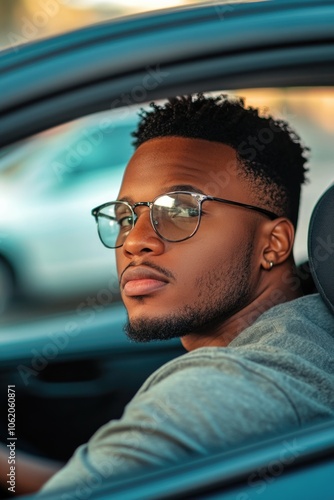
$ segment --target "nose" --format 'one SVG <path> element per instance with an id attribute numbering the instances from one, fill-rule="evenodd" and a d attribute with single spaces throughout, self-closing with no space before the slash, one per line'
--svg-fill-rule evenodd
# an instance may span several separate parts
<path id="1" fill-rule="evenodd" d="M 153 228 L 150 220 L 149 209 L 141 207 L 137 212 L 138 217 L 135 225 L 128 235 L 123 245 L 123 253 L 128 257 L 136 256 L 149 253 L 153 255 L 158 255 L 164 252 L 165 247 L 165 243 L 156 233 Z"/>

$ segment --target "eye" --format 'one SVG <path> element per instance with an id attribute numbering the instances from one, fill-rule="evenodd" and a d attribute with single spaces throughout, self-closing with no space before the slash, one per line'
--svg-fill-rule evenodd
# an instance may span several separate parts
<path id="1" fill-rule="evenodd" d="M 117 222 L 120 228 L 128 228 L 133 226 L 134 221 L 132 216 L 125 216 L 118 219 Z"/>
<path id="2" fill-rule="evenodd" d="M 172 218 L 177 217 L 184 217 L 189 218 L 194 217 L 198 217 L 199 213 L 198 208 L 196 207 L 192 207 L 179 205 L 172 210 L 171 209 L 170 215 Z"/>
<path id="3" fill-rule="evenodd" d="M 186 209 L 188 217 L 198 217 L 199 213 L 199 211 L 197 207 L 196 208 L 194 207 L 189 207 Z"/>

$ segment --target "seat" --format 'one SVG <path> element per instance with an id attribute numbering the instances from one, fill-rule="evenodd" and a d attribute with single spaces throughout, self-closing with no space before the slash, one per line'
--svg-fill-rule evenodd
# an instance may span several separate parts
<path id="1" fill-rule="evenodd" d="M 308 236 L 308 253 L 310 270 L 316 287 L 322 298 L 332 313 L 334 314 L 334 183 L 326 190 L 317 203 L 313 211 L 310 222 Z"/>

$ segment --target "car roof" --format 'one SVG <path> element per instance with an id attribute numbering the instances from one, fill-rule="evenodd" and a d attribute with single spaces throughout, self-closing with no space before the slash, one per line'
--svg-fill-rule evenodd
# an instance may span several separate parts
<path id="1" fill-rule="evenodd" d="M 330 0 L 312 1 L 275 0 L 270 2 L 259 2 L 243 4 L 218 4 L 176 9 L 103 23 L 45 40 L 6 49 L 0 59 L 0 92 L 2 100 L 0 145 L 6 145 L 47 128 L 94 112 L 166 97 L 170 95 L 222 88 L 268 87 L 276 85 L 294 85 L 331 84 L 333 77 L 334 44 L 332 36 L 334 21 L 334 5 Z M 317 66 L 317 71 L 308 71 L 310 61 Z M 31 120 L 32 106 L 35 119 Z"/>

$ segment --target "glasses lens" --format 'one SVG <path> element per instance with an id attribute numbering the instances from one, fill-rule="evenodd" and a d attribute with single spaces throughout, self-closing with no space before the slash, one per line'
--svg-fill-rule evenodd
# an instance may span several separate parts
<path id="1" fill-rule="evenodd" d="M 199 212 L 199 205 L 195 197 L 188 193 L 181 192 L 164 195 L 156 199 L 152 208 L 152 220 L 158 234 L 167 240 L 176 242 L 181 241 L 190 237 L 195 232 L 199 222 L 200 213 Z"/>
<path id="2" fill-rule="evenodd" d="M 98 214 L 98 230 L 100 238 L 103 244 L 109 248 L 116 248 L 122 246 L 130 230 L 133 228 L 134 222 L 133 212 L 131 208 L 127 203 L 121 202 L 114 202 L 101 209 Z"/>

